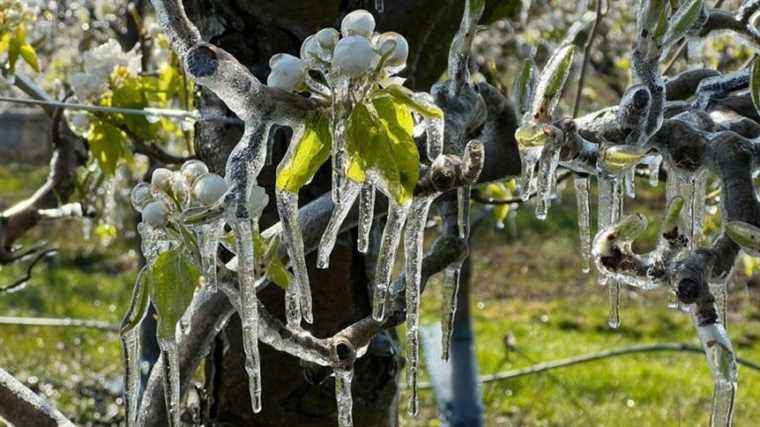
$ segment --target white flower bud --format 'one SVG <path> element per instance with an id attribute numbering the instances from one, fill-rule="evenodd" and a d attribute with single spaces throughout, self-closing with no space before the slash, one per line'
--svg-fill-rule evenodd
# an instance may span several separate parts
<path id="1" fill-rule="evenodd" d="M 179 172 L 175 172 L 172 177 L 171 185 L 171 189 L 173 194 L 177 201 L 183 204 L 187 201 L 190 195 L 190 186 L 187 179 L 184 174 Z"/>
<path id="2" fill-rule="evenodd" d="M 208 174 L 199 178 L 195 184 L 193 189 L 193 193 L 195 197 L 202 205 L 207 206 L 213 205 L 215 203 L 224 195 L 227 190 L 227 185 L 223 178 L 215 174 Z"/>
<path id="3" fill-rule="evenodd" d="M 352 36 L 341 39 L 336 46 L 333 59 L 333 68 L 337 69 L 340 73 L 346 74 L 351 77 L 358 77 L 366 73 L 377 60 L 377 54 L 372 47 L 368 39 L 358 36 Z"/>
<path id="4" fill-rule="evenodd" d="M 153 200 L 153 196 L 147 183 L 140 182 L 133 188 L 130 194 L 130 198 L 133 208 L 138 211 L 142 211 L 145 206 Z"/>
<path id="5" fill-rule="evenodd" d="M 339 38 L 339 34 L 337 30 L 333 28 L 325 28 L 316 33 L 315 37 L 320 46 L 325 49 L 330 51 L 334 48 L 337 43 Z"/>
<path id="6" fill-rule="evenodd" d="M 394 67 L 405 66 L 408 58 L 409 50 L 409 46 L 407 40 L 400 34 L 392 32 L 381 34 L 379 42 L 381 55 L 388 55 L 385 64 L 390 67 Z"/>
<path id="7" fill-rule="evenodd" d="M 155 192 L 162 191 L 167 193 L 170 189 L 173 173 L 171 170 L 163 168 L 158 168 L 153 172 L 151 182 L 151 189 Z"/>
<path id="8" fill-rule="evenodd" d="M 275 54 L 270 60 L 271 71 L 268 77 L 267 85 L 271 87 L 276 87 L 288 91 L 294 91 L 299 89 L 304 85 L 306 70 L 306 65 L 301 59 L 289 54 Z"/>
<path id="9" fill-rule="evenodd" d="M 190 185 L 194 184 L 195 180 L 209 172 L 208 168 L 205 163 L 199 160 L 189 160 L 182 165 L 181 170 L 182 173 L 185 177 Z"/>
<path id="10" fill-rule="evenodd" d="M 341 30 L 343 37 L 347 37 L 357 35 L 362 36 L 367 38 L 371 36 L 375 29 L 376 24 L 373 16 L 365 10 L 357 10 L 348 14 L 343 20 L 341 26 Z"/>
<path id="11" fill-rule="evenodd" d="M 145 223 L 155 228 L 159 228 L 165 226 L 168 221 L 168 210 L 163 201 L 154 201 L 147 204 L 142 211 L 142 218 Z"/>

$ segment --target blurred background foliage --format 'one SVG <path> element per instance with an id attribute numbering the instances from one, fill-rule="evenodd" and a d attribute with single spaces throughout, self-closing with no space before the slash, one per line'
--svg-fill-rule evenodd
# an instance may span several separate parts
<path id="1" fill-rule="evenodd" d="M 697 343 L 688 316 L 667 308 L 667 292 L 623 292 L 622 328 L 611 331 L 607 325 L 607 291 L 596 284 L 595 274 L 581 274 L 575 201 L 571 180 L 565 180 L 546 222 L 535 220 L 532 206 L 504 205 L 496 208 L 474 203 L 473 271 L 471 305 L 481 375 L 515 369 L 541 362 L 634 344 L 669 342 Z M 565 426 L 570 425 L 643 426 L 706 425 L 713 384 L 702 355 L 690 353 L 653 353 L 621 357 L 487 385 L 482 387 L 487 425 Z M 93 161 L 81 169 L 76 199 L 98 214 L 93 218 L 45 223 L 24 237 L 24 246 L 44 241 L 59 252 L 43 260 L 25 287 L 13 293 L 0 293 L 0 316 L 66 317 L 118 323 L 126 308 L 139 261 L 134 214 L 128 204 L 128 190 L 151 166 L 143 155 L 108 163 Z M 132 107 L 158 106 L 191 109 L 192 90 L 153 23 L 147 2 L 98 0 L 52 1 L 34 3 L 39 13 L 29 25 L 25 42 L 34 47 L 41 72 L 22 61 L 16 67 L 31 76 L 51 95 L 60 100 L 71 90 L 70 77 L 84 68 L 82 53 L 114 37 L 124 50 L 137 50 L 141 63 L 131 76 L 142 84 L 166 77 L 168 97 L 134 101 Z M 112 425 L 121 422 L 122 361 L 117 334 L 89 329 L 0 325 L 0 365 L 52 401 L 79 425 Z M 592 10 L 589 1 L 525 0 L 489 3 L 490 24 L 479 33 L 477 41 L 478 78 L 493 82 L 507 94 L 522 63 L 532 58 L 541 66 L 571 28 Z M 610 1 L 610 9 L 600 26 L 591 56 L 581 104 L 581 114 L 615 104 L 629 83 L 629 58 L 637 0 Z M 760 261 L 745 257 L 738 263 L 729 285 L 729 330 L 740 357 L 760 363 Z M 703 66 L 729 72 L 750 60 L 750 52 L 730 38 L 720 36 L 700 45 L 690 44 L 668 73 Z M 0 211 L 31 194 L 45 179 L 48 166 L 35 160 L 0 161 Z M 192 154 L 191 131 L 166 120 L 125 123 L 116 119 L 120 128 L 109 144 L 129 144 L 128 131 L 143 131 L 165 151 L 178 156 Z M 657 224 L 664 208 L 664 181 L 651 188 L 643 177 L 637 180 L 637 199 L 626 199 L 626 210 L 644 213 L 652 224 L 638 247 L 639 251 L 653 247 Z M 760 406 L 760 372 L 743 368 L 740 381 L 736 425 L 754 425 Z M 432 393 L 422 393 L 421 414 L 416 420 L 401 416 L 401 426 L 439 426 Z M 437 322 L 439 298 L 434 290 L 423 297 L 423 323 Z M 514 184 L 505 182 L 481 189 L 482 197 L 511 198 Z M 25 265 L 0 266 L 0 287 L 24 275 Z M 560 107 L 563 112 L 571 111 L 577 88 L 572 78 Z M 705 242 L 719 227 L 715 208 L 707 222 Z M 2 95 L 22 96 L 5 81 L 0 79 Z M 736 11 L 739 0 L 728 0 L 720 7 Z M 89 101 L 112 105 L 113 97 Z M 0 106 L 0 115 L 10 111 L 7 104 Z M 576 39 L 586 39 L 582 30 Z"/>

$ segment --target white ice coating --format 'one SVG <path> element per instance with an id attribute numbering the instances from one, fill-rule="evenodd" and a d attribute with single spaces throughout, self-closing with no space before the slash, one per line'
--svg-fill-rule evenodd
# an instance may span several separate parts
<path id="1" fill-rule="evenodd" d="M 444 362 L 449 360 L 450 343 L 453 331 L 453 327 L 454 319 L 457 307 L 457 296 L 461 274 L 462 262 L 456 262 L 445 268 L 442 284 L 441 326 L 442 332 L 442 347 L 441 358 Z"/>
<path id="2" fill-rule="evenodd" d="M 287 326 L 290 329 L 296 330 L 301 328 L 301 323 L 302 319 L 300 303 L 300 295 L 298 286 L 294 286 L 290 285 L 285 292 L 285 309 Z"/>
<path id="3" fill-rule="evenodd" d="M 385 316 L 385 309 L 388 286 L 394 263 L 398 246 L 406 218 L 409 212 L 409 206 L 400 206 L 392 201 L 389 201 L 388 213 L 377 257 L 377 265 L 375 275 L 375 288 L 373 300 L 373 318 L 378 321 L 382 321 Z"/>
<path id="4" fill-rule="evenodd" d="M 443 153 L 444 137 L 444 131 L 445 123 L 443 118 L 438 118 L 428 117 L 424 119 L 424 123 L 426 132 L 427 142 L 426 141 L 427 156 L 430 161 L 434 161 L 437 157 Z"/>
<path id="5" fill-rule="evenodd" d="M 260 362 L 258 342 L 258 325 L 259 321 L 258 300 L 256 293 L 255 263 L 253 247 L 253 227 L 248 219 L 240 219 L 232 225 L 237 239 L 238 273 L 240 284 L 240 306 L 239 313 L 241 320 L 243 332 L 243 344 L 246 357 L 245 369 L 249 379 L 249 390 L 252 408 L 255 413 L 261 412 L 261 383 Z"/>
<path id="6" fill-rule="evenodd" d="M 373 185 L 369 183 L 365 183 L 362 187 L 359 200 L 359 214 L 358 235 L 357 250 L 362 253 L 367 253 L 369 248 L 370 233 L 374 217 L 374 208 L 376 191 Z"/>
<path id="7" fill-rule="evenodd" d="M 409 403 L 409 415 L 416 415 L 418 410 L 417 387 L 417 380 L 419 364 L 419 310 L 424 238 L 424 233 L 430 208 L 435 197 L 429 196 L 414 199 L 411 206 L 404 232 L 405 264 L 406 302 L 407 352 L 408 365 L 407 370 L 407 384 L 411 392 Z"/>
<path id="8" fill-rule="evenodd" d="M 635 199 L 636 195 L 635 190 L 635 165 L 633 168 L 629 169 L 624 173 L 623 178 L 624 180 L 625 194 L 628 198 Z"/>
<path id="9" fill-rule="evenodd" d="M 708 364 L 714 379 L 714 390 L 710 423 L 711 427 L 728 427 L 732 425 L 732 420 L 737 388 L 737 363 L 734 351 L 724 325 L 720 323 L 716 323 L 705 325 L 699 325 L 695 315 L 694 319 L 698 334 L 706 355 Z"/>
<path id="10" fill-rule="evenodd" d="M 648 182 L 651 187 L 656 187 L 659 183 L 659 175 L 661 166 L 663 159 L 661 155 L 655 155 L 650 157 L 646 159 L 647 170 L 649 179 Z"/>
<path id="11" fill-rule="evenodd" d="M 558 166 L 560 157 L 560 150 L 549 145 L 544 147 L 540 157 L 537 184 L 537 196 L 535 212 L 536 217 L 540 220 L 545 220 L 553 197 L 552 191 L 556 177 L 556 170 Z"/>
<path id="12" fill-rule="evenodd" d="M 375 0 L 375 10 L 379 13 L 383 13 L 384 11 L 384 0 Z"/>
<path id="13" fill-rule="evenodd" d="M 710 292 L 715 299 L 715 304 L 720 320 L 721 324 L 727 327 L 727 300 L 728 296 L 727 287 L 727 281 L 726 280 L 722 281 L 713 282 L 709 283 L 709 288 Z"/>
<path id="14" fill-rule="evenodd" d="M 298 194 L 286 191 L 277 191 L 276 196 L 278 210 L 283 230 L 282 234 L 287 245 L 288 254 L 295 278 L 295 282 L 291 283 L 291 287 L 296 287 L 297 291 L 300 295 L 300 303 L 303 319 L 308 323 L 313 323 L 312 310 L 312 299 L 307 267 L 305 257 L 303 239 L 300 227 L 298 212 Z M 336 203 L 337 207 L 341 203 Z"/>
<path id="15" fill-rule="evenodd" d="M 598 225 L 600 232 L 608 228 L 612 225 L 619 221 L 622 210 L 623 196 L 622 198 L 621 184 L 617 178 L 611 178 L 600 176 L 598 181 L 599 185 L 599 202 Z M 620 323 L 619 313 L 620 299 L 620 283 L 616 280 L 601 274 L 599 278 L 600 284 L 608 286 L 609 300 L 609 315 L 608 324 L 613 328 L 619 327 Z"/>
<path id="16" fill-rule="evenodd" d="M 353 405 L 351 386 L 353 375 L 353 369 L 346 370 L 334 369 L 335 383 L 335 392 L 339 427 L 353 427 L 352 409 Z"/>
<path id="17" fill-rule="evenodd" d="M 327 269 L 329 266 L 330 257 L 334 247 L 342 225 L 346 217 L 354 204 L 363 186 L 351 180 L 346 180 L 344 189 L 340 194 L 341 199 L 340 203 L 335 204 L 329 221 L 322 236 L 318 251 L 317 267 L 321 269 Z"/>
<path id="18" fill-rule="evenodd" d="M 126 376 L 125 393 L 127 413 L 127 425 L 132 426 L 136 425 L 141 382 L 141 360 L 140 356 L 141 348 L 140 338 L 141 330 L 138 326 L 122 334 L 122 341 L 124 349 L 126 362 Z"/>
<path id="19" fill-rule="evenodd" d="M 578 213 L 578 220 L 580 240 L 581 257 L 582 261 L 581 268 L 584 273 L 589 273 L 591 265 L 591 233 L 590 214 L 589 191 L 589 178 L 575 175 L 574 180 Z"/>
<path id="20" fill-rule="evenodd" d="M 179 357 L 178 345 L 173 338 L 160 338 L 158 342 L 162 360 L 163 376 L 164 394 L 168 416 L 169 425 L 173 427 L 178 427 L 182 425 L 180 420 L 181 412 Z"/>
<path id="21" fill-rule="evenodd" d="M 329 76 L 333 90 L 333 95 L 331 107 L 332 119 L 332 144 L 331 148 L 332 170 L 332 197 L 335 204 L 340 204 L 340 192 L 343 186 L 345 165 L 348 121 L 350 117 L 350 112 L 347 104 L 349 103 L 350 77 L 336 73 Z"/>

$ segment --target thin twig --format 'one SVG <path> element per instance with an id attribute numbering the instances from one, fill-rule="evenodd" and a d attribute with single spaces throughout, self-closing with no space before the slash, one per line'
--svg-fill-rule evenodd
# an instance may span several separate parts
<path id="1" fill-rule="evenodd" d="M 64 318 L 19 317 L 5 316 L 0 316 L 0 325 L 42 326 L 47 327 L 65 327 L 84 328 L 100 330 L 110 332 L 119 332 L 119 326 L 117 325 L 102 321 L 82 319 Z"/>
<path id="2" fill-rule="evenodd" d="M 48 249 L 37 254 L 27 267 L 25 274 L 20 278 L 15 281 L 9 285 L 0 288 L 0 293 L 8 293 L 13 292 L 17 290 L 26 284 L 31 278 L 32 272 L 35 266 L 44 258 L 48 256 L 51 256 L 58 251 L 55 249 Z"/>
<path id="3" fill-rule="evenodd" d="M 582 93 L 585 84 L 585 80 L 588 63 L 590 58 L 590 54 L 599 24 L 603 16 L 602 13 L 602 0 L 596 0 L 595 11 L 596 15 L 595 16 L 594 22 L 584 48 L 583 58 L 581 70 L 578 82 L 578 86 L 573 111 L 573 118 L 577 117 L 579 111 Z"/>
<path id="4" fill-rule="evenodd" d="M 497 382 L 549 371 L 552 370 L 619 356 L 634 354 L 671 351 L 675 352 L 704 353 L 701 346 L 684 343 L 662 343 L 654 344 L 634 345 L 612 350 L 597 352 L 569 358 L 556 360 L 537 364 L 529 367 L 479 377 L 479 382 L 484 383 Z M 760 371 L 760 365 L 754 362 L 745 359 L 737 358 L 737 362 L 741 365 L 751 369 Z M 421 389 L 427 389 L 432 388 L 432 384 L 428 383 L 423 383 L 418 386 Z"/>

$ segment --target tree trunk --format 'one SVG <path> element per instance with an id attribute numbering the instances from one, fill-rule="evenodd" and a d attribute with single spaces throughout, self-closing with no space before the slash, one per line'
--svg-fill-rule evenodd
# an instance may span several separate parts
<path id="1" fill-rule="evenodd" d="M 245 371 L 239 318 L 235 316 L 218 338 L 206 364 L 206 387 L 208 400 L 204 411 L 209 422 L 222 425 L 291 426 L 336 426 L 334 382 L 329 369 L 307 365 L 295 358 L 261 344 L 263 411 L 257 415 L 252 413 Z M 253 2 L 235 1 L 185 0 L 188 13 L 206 39 L 223 48 L 250 67 L 260 80 L 265 81 L 270 56 L 281 51 L 298 55 L 302 39 L 324 27 L 339 27 L 342 16 L 358 7 L 373 11 L 374 1 L 340 0 L 261 0 Z M 457 28 L 462 12 L 462 2 L 458 0 L 385 0 L 385 12 L 379 16 L 376 12 L 378 32 L 395 31 L 406 35 L 410 45 L 409 69 L 405 73 L 411 87 L 427 90 L 445 69 L 449 42 Z M 340 238 L 333 254 L 329 270 L 316 270 L 314 257 L 307 257 L 314 301 L 314 325 L 308 327 L 316 337 L 328 337 L 370 313 L 371 260 L 356 251 L 356 233 L 348 233 Z M 355 424 L 361 426 L 385 426 L 397 424 L 398 376 L 404 363 L 390 332 L 374 338 L 366 355 L 356 362 L 353 386 Z M 200 157 L 217 173 L 223 172 L 227 155 L 237 142 L 242 129 L 218 123 L 204 123 L 198 127 L 196 146 Z M 272 162 L 259 175 L 259 184 L 267 187 L 271 201 L 262 218 L 262 226 L 266 227 L 277 220 L 273 199 L 273 186 L 275 170 L 287 147 L 288 132 L 281 130 L 274 135 Z M 330 172 L 323 169 L 300 194 L 302 204 L 329 190 Z M 260 294 L 261 300 L 276 317 L 284 318 L 284 293 L 274 285 Z M 207 91 L 201 91 L 199 105 L 203 113 L 230 114 L 222 102 Z"/>

